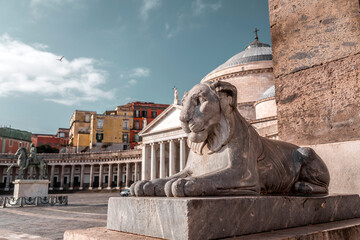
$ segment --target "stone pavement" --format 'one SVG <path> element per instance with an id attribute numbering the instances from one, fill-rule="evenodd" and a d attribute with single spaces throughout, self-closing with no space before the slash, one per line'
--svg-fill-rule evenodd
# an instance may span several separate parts
<path id="1" fill-rule="evenodd" d="M 69 206 L 35 207 L 30 206 L 21 208 L 0 208 L 0 240 L 32 239 L 40 240 L 56 239 L 63 239 L 63 235 L 66 230 L 81 229 L 96 227 L 106 227 L 107 209 L 107 204 L 109 197 L 119 196 L 118 192 L 108 193 L 110 192 L 101 192 L 97 193 L 77 193 L 67 194 L 69 197 Z"/>

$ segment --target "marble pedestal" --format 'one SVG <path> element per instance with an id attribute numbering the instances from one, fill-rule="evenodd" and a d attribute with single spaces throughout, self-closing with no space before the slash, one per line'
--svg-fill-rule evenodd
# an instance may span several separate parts
<path id="1" fill-rule="evenodd" d="M 28 180 L 18 179 L 13 182 L 14 186 L 14 196 L 15 198 L 26 197 L 43 197 L 48 196 L 48 186 L 50 182 L 49 180 Z"/>
<path id="2" fill-rule="evenodd" d="M 330 195 L 332 196 L 316 197 L 272 196 L 213 197 L 199 198 L 166 198 L 144 197 L 110 198 L 108 208 L 107 229 L 166 239 L 215 239 L 289 228 L 336 221 L 360 217 L 360 200 L 359 195 Z"/>

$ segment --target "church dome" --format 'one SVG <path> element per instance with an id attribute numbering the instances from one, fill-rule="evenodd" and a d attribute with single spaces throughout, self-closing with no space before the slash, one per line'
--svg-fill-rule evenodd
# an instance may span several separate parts
<path id="1" fill-rule="evenodd" d="M 266 90 L 258 100 L 259 101 L 263 99 L 269 98 L 271 97 L 275 97 L 275 87 L 274 85 L 272 86 Z"/>
<path id="2" fill-rule="evenodd" d="M 245 50 L 235 55 L 228 60 L 223 64 L 218 67 L 214 70 L 211 72 L 216 72 L 224 69 L 242 64 L 253 62 L 264 61 L 271 61 L 272 59 L 272 50 L 270 45 L 265 43 L 260 42 L 256 36 L 255 42 L 254 40 L 250 45 L 248 45 L 245 49 Z"/>

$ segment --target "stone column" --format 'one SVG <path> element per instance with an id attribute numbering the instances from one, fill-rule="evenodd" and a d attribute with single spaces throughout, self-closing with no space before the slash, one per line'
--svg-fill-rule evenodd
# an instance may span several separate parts
<path id="1" fill-rule="evenodd" d="M 111 189 L 112 177 L 112 164 L 109 164 L 108 180 L 108 185 L 107 189 Z"/>
<path id="2" fill-rule="evenodd" d="M 120 189 L 121 188 L 120 184 L 121 178 L 121 165 L 119 164 L 117 164 L 117 185 L 116 189 Z"/>
<path id="3" fill-rule="evenodd" d="M 92 163 L 90 166 L 90 177 L 89 190 L 92 190 L 93 188 L 93 170 L 94 166 Z"/>
<path id="4" fill-rule="evenodd" d="M 137 182 L 138 180 L 138 163 L 135 163 L 135 175 L 134 182 Z"/>
<path id="5" fill-rule="evenodd" d="M 150 178 L 151 180 L 156 178 L 156 177 L 157 171 L 156 173 L 157 167 L 156 150 L 155 142 L 150 144 L 151 148 L 151 174 Z"/>
<path id="6" fill-rule="evenodd" d="M 126 163 L 126 187 L 129 187 L 130 177 L 130 163 Z"/>
<path id="7" fill-rule="evenodd" d="M 7 176 L 5 188 L 4 190 L 7 191 L 11 190 L 9 189 L 10 183 L 10 171 L 8 171 L 7 174 Z"/>
<path id="8" fill-rule="evenodd" d="M 74 177 L 75 165 L 71 165 L 71 169 L 70 180 L 70 186 L 69 190 L 73 190 L 74 182 Z"/>
<path id="9" fill-rule="evenodd" d="M 60 186 L 59 190 L 63 190 L 64 188 L 64 179 L 65 165 L 61 165 L 61 169 L 60 180 Z"/>
<path id="10" fill-rule="evenodd" d="M 50 180 L 50 185 L 49 190 L 53 190 L 54 186 L 54 179 L 55 165 L 51 165 Z"/>
<path id="11" fill-rule="evenodd" d="M 141 179 L 144 180 L 150 180 L 150 153 L 148 145 L 144 144 L 143 143 L 142 154 L 142 174 Z"/>
<path id="12" fill-rule="evenodd" d="M 171 176 L 176 173 L 176 162 L 175 164 L 176 155 L 175 157 L 176 151 L 175 144 L 173 140 L 170 140 L 169 143 L 169 176 Z"/>
<path id="13" fill-rule="evenodd" d="M 80 185 L 79 190 L 83 190 L 84 189 L 83 184 L 84 186 L 84 175 L 85 165 L 83 165 L 85 164 L 81 165 L 80 181 Z"/>
<path id="14" fill-rule="evenodd" d="M 160 164 L 159 173 L 160 171 L 159 176 L 161 178 L 165 178 L 166 176 L 165 159 L 165 144 L 164 142 L 160 142 Z"/>
<path id="15" fill-rule="evenodd" d="M 103 171 L 103 164 L 100 164 L 99 171 L 99 184 L 98 189 L 102 190 L 100 189 L 102 189 L 102 185 Z"/>
<path id="16" fill-rule="evenodd" d="M 184 138 L 180 138 L 180 171 L 184 169 L 185 168 L 186 158 L 186 143 Z"/>

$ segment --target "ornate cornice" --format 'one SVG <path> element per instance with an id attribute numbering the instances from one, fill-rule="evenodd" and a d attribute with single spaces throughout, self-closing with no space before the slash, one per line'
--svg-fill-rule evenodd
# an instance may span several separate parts
<path id="1" fill-rule="evenodd" d="M 252 74 L 264 73 L 273 72 L 273 68 L 265 68 L 261 69 L 253 69 L 241 71 L 238 71 L 226 74 L 212 78 L 209 77 L 209 78 L 204 81 L 210 81 L 225 80 L 231 78 L 237 77 L 239 76 L 243 76 L 247 75 Z"/>

